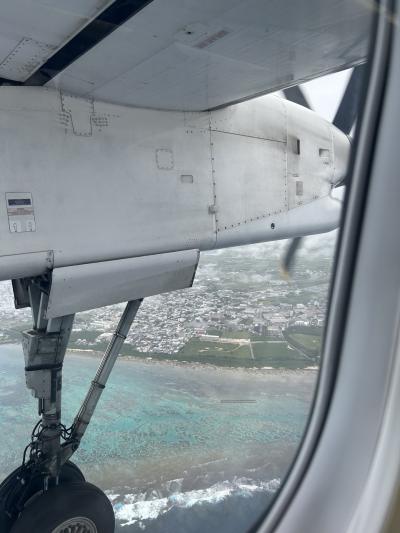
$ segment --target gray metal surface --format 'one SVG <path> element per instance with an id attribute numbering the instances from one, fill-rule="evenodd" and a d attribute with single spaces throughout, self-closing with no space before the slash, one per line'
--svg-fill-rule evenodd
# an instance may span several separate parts
<path id="1" fill-rule="evenodd" d="M 223 105 L 265 92 L 274 90 L 353 65 L 365 57 L 371 9 L 368 3 L 345 0 L 297 0 L 266 1 L 262 0 L 203 0 L 198 2 L 177 0 L 154 0 L 131 19 L 67 68 L 51 82 L 52 86 L 63 89 L 71 93 L 122 104 L 160 109 L 203 110 Z"/>
<path id="2" fill-rule="evenodd" d="M 52 282 L 46 314 L 46 318 L 53 318 L 84 310 L 100 307 L 129 300 L 134 300 L 169 291 L 186 288 L 192 285 L 199 258 L 198 249 L 185 251 L 112 261 L 54 269 L 52 275 Z"/>
<path id="3" fill-rule="evenodd" d="M 183 113 L 135 109 L 69 97 L 43 88 L 21 87 L 0 87 L 0 121 L 7 134 L 7 150 L 3 155 L 0 188 L 0 278 L 36 275 L 48 269 L 191 249 L 208 250 L 218 247 L 247 244 L 330 230 L 339 223 L 339 210 L 330 196 L 332 186 L 344 176 L 350 146 L 348 137 L 315 113 L 272 95 L 208 113 Z M 11 192 L 18 190 L 23 199 L 31 200 L 36 231 L 10 232 L 7 201 L 22 199 Z M 326 151 L 328 156 L 320 157 L 320 150 Z M 31 252 L 41 252 L 37 259 Z M 42 255 L 43 250 L 48 250 L 49 256 Z M 297 153 L 297 140 L 302 149 Z"/>
<path id="4" fill-rule="evenodd" d="M 217 234 L 217 248 L 233 246 L 244 240 L 248 242 L 259 242 L 276 240 L 299 236 L 311 235 L 315 233 L 316 222 L 319 228 L 320 233 L 332 230 L 338 227 L 344 194 L 344 186 L 331 191 L 330 195 L 313 201 L 307 204 L 298 206 L 286 212 L 271 214 L 266 221 L 262 216 L 258 219 L 245 222 L 227 228 Z"/>
<path id="5" fill-rule="evenodd" d="M 14 0 L 10 2 L 2 2 L 1 8 L 0 31 L 0 77 L 19 81 L 23 81 L 51 56 L 61 46 L 66 42 L 82 27 L 86 24 L 109 4 L 111 0 L 73 0 L 61 6 L 56 0 L 33 2 L 25 0 Z"/>
<path id="6" fill-rule="evenodd" d="M 40 275 L 53 267 L 53 255 L 51 251 L 38 251 L 36 252 L 20 253 L 13 255 L 5 255 L 1 257 L 0 266 L 0 279 L 5 280 L 15 278 L 21 278 Z"/>

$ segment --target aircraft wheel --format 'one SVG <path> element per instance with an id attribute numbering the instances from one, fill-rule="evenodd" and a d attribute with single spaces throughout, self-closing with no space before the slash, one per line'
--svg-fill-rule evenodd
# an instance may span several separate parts
<path id="1" fill-rule="evenodd" d="M 9 502 L 9 494 L 14 491 L 13 498 L 18 498 L 21 493 L 19 489 L 23 490 L 23 486 L 18 482 L 22 472 L 22 467 L 19 467 L 10 474 L 0 485 L 0 533 L 6 533 L 10 530 L 15 518 L 10 517 L 8 512 L 6 512 Z M 77 465 L 68 460 L 62 467 L 59 480 L 60 484 L 65 484 L 73 482 L 85 482 L 85 477 Z M 25 494 L 21 504 L 24 505 L 32 498 L 42 490 L 43 482 L 42 477 L 38 476 L 31 480 L 29 487 Z M 17 490 L 14 492 L 16 486 Z"/>
<path id="2" fill-rule="evenodd" d="M 71 461 L 67 461 L 63 466 L 61 470 L 60 481 L 61 484 L 65 483 L 82 481 L 83 482 L 85 481 L 85 477 L 80 469 L 76 464 Z"/>
<path id="3" fill-rule="evenodd" d="M 50 489 L 33 500 L 22 512 L 11 528 L 11 533 L 114 533 L 115 521 L 112 505 L 104 493 L 97 487 L 87 482 L 73 482 L 68 484 L 58 486 Z"/>

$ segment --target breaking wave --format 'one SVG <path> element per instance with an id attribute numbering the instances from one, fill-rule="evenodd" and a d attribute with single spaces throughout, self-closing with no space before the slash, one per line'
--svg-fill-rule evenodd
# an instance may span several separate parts
<path id="1" fill-rule="evenodd" d="M 145 522 L 154 520 L 174 509 L 188 509 L 196 505 L 217 504 L 233 496 L 248 497 L 258 492 L 273 493 L 277 491 L 280 486 L 280 479 L 276 478 L 266 482 L 257 482 L 248 478 L 241 477 L 233 480 L 219 482 L 207 488 L 183 492 L 179 491 L 182 481 L 181 479 L 169 481 L 166 487 L 168 492 L 172 490 L 173 492 L 164 496 L 158 491 L 135 493 L 122 495 L 108 490 L 107 494 L 113 506 L 116 517 L 121 527 L 137 524 L 143 527 Z"/>

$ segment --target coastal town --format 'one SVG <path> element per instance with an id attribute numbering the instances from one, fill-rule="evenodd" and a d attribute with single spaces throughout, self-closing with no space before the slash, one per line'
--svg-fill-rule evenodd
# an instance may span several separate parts
<path id="1" fill-rule="evenodd" d="M 324 253 L 301 254 L 289 279 L 282 277 L 279 263 L 282 248 L 273 248 L 273 243 L 265 244 L 213 252 L 202 255 L 193 287 L 185 290 L 159 295 L 145 299 L 126 342 L 126 349 L 133 348 L 135 354 L 145 356 L 155 354 L 170 357 L 180 353 L 194 339 L 208 345 L 209 351 L 219 344 L 244 345 L 250 341 L 285 341 L 283 333 L 290 326 L 324 326 L 332 258 L 329 250 Z M 124 305 L 120 304 L 77 314 L 70 344 L 72 348 L 86 350 L 103 350 L 110 339 Z M 0 333 L 0 343 L 19 342 L 19 331 L 30 326 L 30 309 L 14 310 L 11 283 L 0 283 L 0 315 L 2 322 Z M 250 345 L 250 356 L 254 352 Z"/>

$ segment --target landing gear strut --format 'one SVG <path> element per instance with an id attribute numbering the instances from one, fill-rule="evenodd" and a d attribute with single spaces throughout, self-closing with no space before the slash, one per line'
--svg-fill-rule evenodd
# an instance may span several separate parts
<path id="1" fill-rule="evenodd" d="M 119 353 L 142 301 L 138 300 L 128 302 L 84 401 L 71 427 L 67 429 L 61 422 L 62 366 L 75 315 L 46 319 L 49 283 L 46 277 L 27 281 L 19 287 L 20 294 L 24 290 L 33 314 L 33 329 L 23 332 L 26 384 L 38 401 L 39 420 L 32 433 L 30 442 L 24 452 L 22 465 L 0 484 L 0 531 L 6 533 L 62 533 L 66 531 L 89 533 L 112 533 L 114 529 L 114 514 L 109 500 L 100 489 L 86 482 L 80 470 L 68 460 L 78 448 Z"/>

